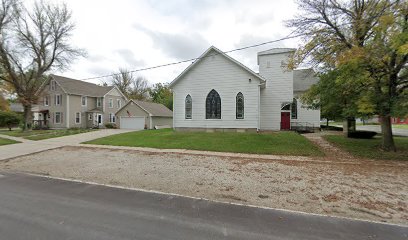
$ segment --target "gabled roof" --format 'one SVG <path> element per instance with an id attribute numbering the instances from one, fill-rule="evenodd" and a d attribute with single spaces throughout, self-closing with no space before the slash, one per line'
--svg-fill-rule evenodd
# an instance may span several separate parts
<path id="1" fill-rule="evenodd" d="M 201 56 L 190 65 L 178 76 L 169 84 L 170 89 L 179 79 L 180 79 L 195 66 L 213 50 L 213 51 L 218 52 L 216 53 L 225 57 L 243 69 L 248 72 L 255 77 L 260 80 L 261 83 L 265 83 L 266 79 L 261 76 L 250 69 L 243 64 L 228 55 L 217 48 L 213 46 L 212 46 L 206 50 Z"/>
<path id="2" fill-rule="evenodd" d="M 293 71 L 293 91 L 297 92 L 302 91 L 307 91 L 312 85 L 317 83 L 318 81 L 318 77 L 317 79 L 316 74 L 313 69 L 309 68 L 311 69 L 298 69 Z"/>
<path id="3" fill-rule="evenodd" d="M 162 104 L 161 104 L 150 102 L 135 100 L 131 99 L 123 106 L 115 113 L 117 113 L 123 109 L 132 102 L 137 105 L 141 108 L 148 113 L 153 116 L 160 117 L 171 117 L 173 116 L 173 112 L 172 111 Z"/>
<path id="4" fill-rule="evenodd" d="M 65 93 L 70 94 L 86 96 L 98 97 L 102 97 L 114 88 L 116 87 L 112 86 L 100 86 L 96 84 L 86 82 L 69 78 L 64 77 L 56 75 L 51 75 L 52 79 L 55 80 Z"/>

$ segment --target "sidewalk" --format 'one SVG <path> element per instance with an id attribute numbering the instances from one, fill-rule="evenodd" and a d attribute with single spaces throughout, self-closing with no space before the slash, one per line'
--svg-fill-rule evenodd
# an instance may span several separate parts
<path id="1" fill-rule="evenodd" d="M 133 131 L 134 130 L 112 129 L 102 129 L 104 130 L 95 131 L 79 134 L 72 135 L 61 137 L 48 139 L 37 141 L 33 141 L 15 137 L 5 136 L 3 137 L 18 141 L 22 142 L 8 145 L 0 146 L 0 161 L 30 154 L 61 147 L 66 146 L 79 144 L 79 143 L 117 134 Z"/>
<path id="2" fill-rule="evenodd" d="M 0 134 L 0 137 L 6 139 L 8 139 L 20 142 L 22 143 L 27 142 L 32 142 L 32 140 L 25 139 L 21 137 L 17 137 L 6 135 Z"/>

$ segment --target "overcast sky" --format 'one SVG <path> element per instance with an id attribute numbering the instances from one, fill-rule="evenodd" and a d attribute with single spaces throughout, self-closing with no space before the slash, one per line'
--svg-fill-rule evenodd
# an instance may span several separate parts
<path id="1" fill-rule="evenodd" d="M 113 0 L 70 0 L 65 2 L 72 11 L 76 26 L 73 37 L 73 44 L 87 51 L 88 56 L 77 60 L 71 67 L 71 69 L 60 74 L 67 77 L 81 79 L 109 74 L 113 72 L 117 72 L 120 67 L 132 70 L 198 57 L 209 47 L 213 45 L 224 51 L 272 40 L 283 37 L 290 33 L 290 29 L 285 28 L 283 21 L 292 17 L 296 11 L 296 4 L 291 0 Z M 232 53 L 230 55 L 257 72 L 256 52 L 276 47 L 297 47 L 296 40 L 290 40 L 276 44 L 271 44 L 253 49 Z M 147 78 L 151 84 L 159 82 L 165 83 L 172 81 L 189 63 L 146 71 L 136 73 Z M 99 79 L 90 82 L 99 83 Z"/>

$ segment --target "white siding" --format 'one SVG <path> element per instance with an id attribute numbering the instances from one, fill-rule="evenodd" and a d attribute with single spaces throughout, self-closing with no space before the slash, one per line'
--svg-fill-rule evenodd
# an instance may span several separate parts
<path id="1" fill-rule="evenodd" d="M 259 67 L 260 75 L 267 79 L 266 88 L 262 89 L 260 93 L 261 97 L 261 115 L 260 128 L 263 130 L 280 130 L 280 122 L 281 102 L 292 102 L 293 98 L 293 72 L 285 69 L 281 64 L 288 60 L 289 53 L 279 53 L 281 54 L 263 55 L 259 56 Z"/>
<path id="2" fill-rule="evenodd" d="M 216 56 L 205 58 L 181 78 L 173 87 L 174 95 L 174 109 L 173 113 L 174 119 L 174 127 L 178 128 L 182 127 L 205 128 L 258 128 L 258 94 L 260 81 L 248 72 L 220 54 Z M 219 94 L 221 98 L 221 119 L 205 119 L 205 102 L 207 95 L 214 88 Z M 236 96 L 238 92 L 242 92 L 244 96 L 245 106 L 244 119 L 236 119 Z M 192 98 L 192 119 L 185 119 L 185 98 L 189 93 Z"/>
<path id="3" fill-rule="evenodd" d="M 291 122 L 302 124 L 304 125 L 305 124 L 309 125 L 313 124 L 315 128 L 319 128 L 320 126 L 320 110 L 307 109 L 307 106 L 302 104 L 300 100 L 301 99 L 297 99 L 297 119 L 291 119 Z"/>

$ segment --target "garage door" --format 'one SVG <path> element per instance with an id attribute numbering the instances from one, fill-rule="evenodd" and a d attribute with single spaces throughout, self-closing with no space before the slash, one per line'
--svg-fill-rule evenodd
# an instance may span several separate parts
<path id="1" fill-rule="evenodd" d="M 121 117 L 120 120 L 120 128 L 123 129 L 134 129 L 139 130 L 144 129 L 145 123 L 145 118 L 143 117 Z"/>

